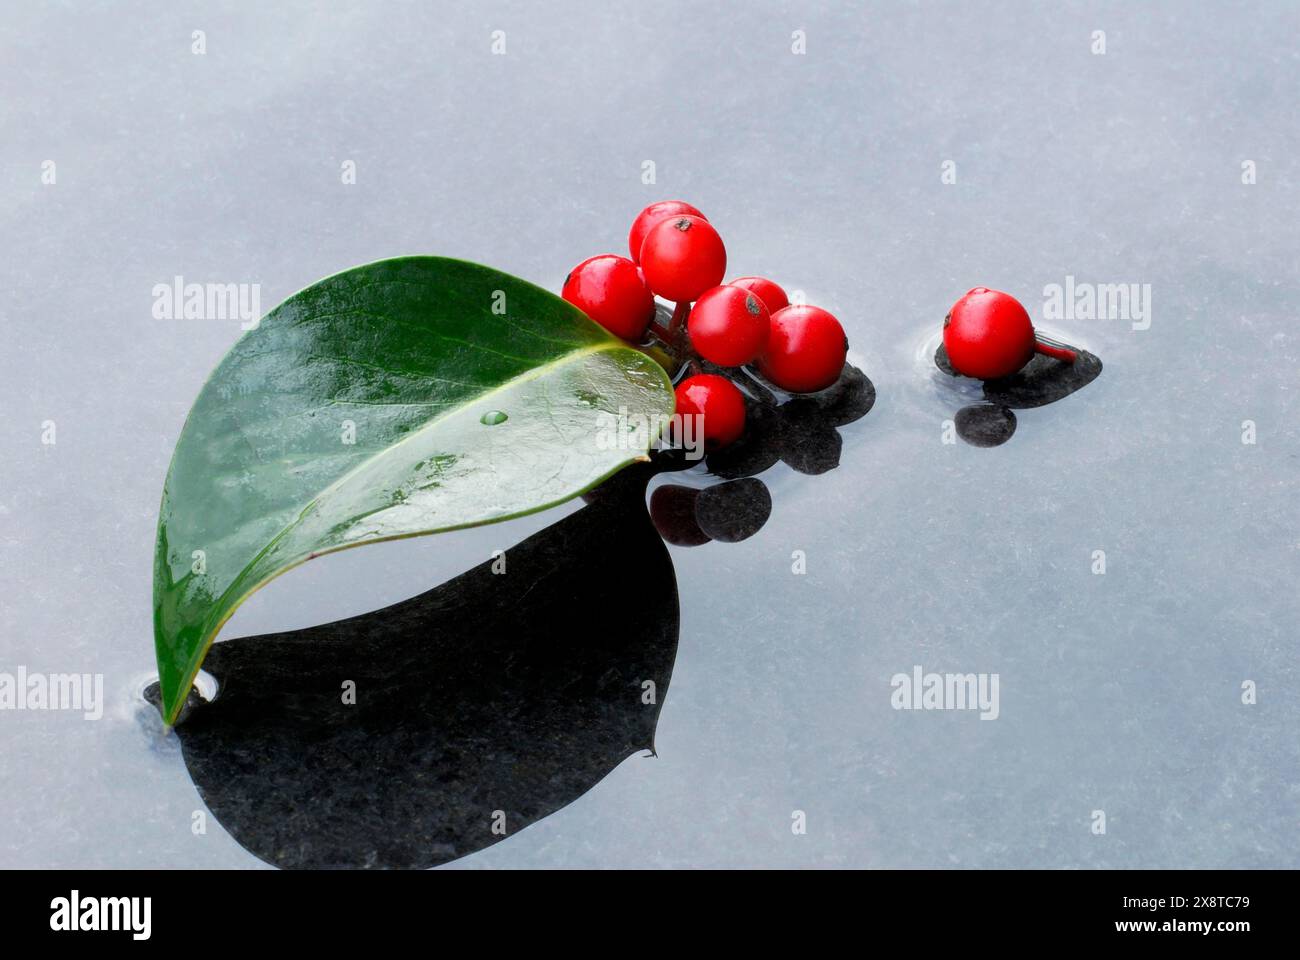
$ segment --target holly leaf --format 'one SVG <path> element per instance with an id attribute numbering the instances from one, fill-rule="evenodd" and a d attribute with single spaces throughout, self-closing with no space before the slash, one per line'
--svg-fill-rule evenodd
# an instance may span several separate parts
<path id="1" fill-rule="evenodd" d="M 154 592 L 155 640 L 164 721 L 174 723 L 211 643 L 241 602 L 272 579 L 313 557 L 360 545 L 486 524 L 537 512 L 575 497 L 644 455 L 654 435 L 638 434 L 643 446 L 610 442 L 610 416 L 665 418 L 675 409 L 671 383 L 659 364 L 612 336 L 570 304 L 526 281 L 477 264 L 423 255 L 380 261 L 326 278 L 287 299 L 237 342 L 201 390 L 178 440 L 164 488 L 157 537 Z"/>

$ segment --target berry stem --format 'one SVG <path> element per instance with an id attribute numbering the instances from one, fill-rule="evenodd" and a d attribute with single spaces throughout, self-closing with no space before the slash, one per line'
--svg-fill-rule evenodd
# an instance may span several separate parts
<path id="1" fill-rule="evenodd" d="M 668 328 L 664 326 L 656 320 L 651 320 L 647 327 L 654 337 L 666 344 L 671 344 L 672 338 Z"/>
<path id="2" fill-rule="evenodd" d="M 1035 334 L 1035 351 L 1066 363 L 1073 364 L 1077 359 L 1078 355 L 1077 351 L 1066 344 L 1051 338 L 1045 337 L 1040 334 Z"/>
<path id="3" fill-rule="evenodd" d="M 689 302 L 684 301 L 680 301 L 676 303 L 669 326 L 669 334 L 675 338 L 680 338 L 685 327 L 686 320 L 690 312 L 691 306 Z"/>
<path id="4" fill-rule="evenodd" d="M 669 327 L 657 320 L 651 320 L 647 328 L 651 336 L 651 342 L 637 346 L 640 350 L 650 356 L 666 369 L 670 376 L 675 376 L 686 363 L 688 353 L 680 337 L 672 333 Z"/>
<path id="5" fill-rule="evenodd" d="M 687 346 L 686 337 L 686 321 L 691 309 L 691 304 L 687 301 L 678 301 L 675 305 L 668 327 L 665 342 L 677 360 L 679 365 L 693 354 Z"/>

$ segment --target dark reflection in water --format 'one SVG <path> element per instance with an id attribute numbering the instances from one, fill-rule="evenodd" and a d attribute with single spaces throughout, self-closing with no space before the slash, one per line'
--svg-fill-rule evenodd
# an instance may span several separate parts
<path id="1" fill-rule="evenodd" d="M 703 532 L 696 517 L 696 509 L 700 494 L 700 489 L 672 484 L 666 484 L 655 488 L 650 499 L 650 513 L 655 526 L 665 541 L 676 546 L 699 546 L 709 542 L 711 538 Z"/>
<path id="2" fill-rule="evenodd" d="M 991 447 L 1000 445 L 1010 439 L 1016 428 L 1017 421 L 1014 413 L 1006 406 L 990 404 L 975 404 L 960 409 L 954 417 L 957 434 L 969 444 L 981 447 Z"/>
<path id="3" fill-rule="evenodd" d="M 781 460 L 800 473 L 811 475 L 825 473 L 839 465 L 843 439 L 836 428 L 857 420 L 869 413 L 875 403 L 876 391 L 870 379 L 857 367 L 846 365 L 838 381 L 820 393 L 794 397 L 783 402 L 752 380 L 743 385 L 754 387 L 761 392 L 761 399 L 748 404 L 746 433 L 739 441 L 706 457 L 708 472 L 725 479 L 757 476 Z"/>
<path id="4" fill-rule="evenodd" d="M 706 473 L 723 481 L 702 489 L 678 484 L 659 485 L 650 497 L 650 515 L 664 540 L 682 547 L 699 546 L 711 542 L 736 543 L 757 534 L 773 511 L 771 493 L 757 476 L 782 461 L 801 474 L 817 475 L 838 467 L 843 443 L 837 428 L 865 416 L 872 409 L 876 395 L 874 386 L 861 370 L 847 364 L 836 383 L 819 393 L 783 399 L 762 383 L 747 375 L 705 364 L 705 370 L 730 377 L 746 391 L 746 432 L 737 442 L 704 458 Z M 682 471 L 697 465 L 681 448 L 656 451 L 649 468 L 655 472 Z"/>
<path id="5" fill-rule="evenodd" d="M 987 447 L 998 446 L 1010 439 L 1015 432 L 1017 421 L 1013 410 L 1041 407 L 1064 398 L 1088 385 L 1100 375 L 1103 365 L 1098 357 L 1086 351 L 1078 350 L 1078 357 L 1073 365 L 1038 354 L 1021 370 L 1007 377 L 982 382 L 982 394 L 986 402 L 973 404 L 960 409 L 954 417 L 957 434 L 974 446 Z M 941 343 L 934 356 L 936 367 L 950 376 L 964 380 L 950 365 L 945 348 Z"/>
<path id="6" fill-rule="evenodd" d="M 244 848 L 271 864 L 287 868 L 422 868 L 444 863 L 487 846 L 570 803 L 636 751 L 649 749 L 674 662 L 679 626 L 676 580 L 663 540 L 682 546 L 740 542 L 758 533 L 772 513 L 772 495 L 757 474 L 782 461 L 803 474 L 821 474 L 839 465 L 842 441 L 837 428 L 865 416 L 875 403 L 875 388 L 860 370 L 847 365 L 837 383 L 818 394 L 785 398 L 749 379 L 748 430 L 739 442 L 706 458 L 705 469 L 720 481 L 703 489 L 673 484 L 657 486 L 646 511 L 646 488 L 653 475 L 697 466 L 680 450 L 663 450 L 584 495 L 587 506 L 506 552 L 504 574 L 492 560 L 424 594 L 365 616 L 298 631 L 232 640 L 213 646 L 204 665 L 220 686 L 212 703 L 193 693 L 176 730 L 188 770 L 210 811 Z"/>
<path id="7" fill-rule="evenodd" d="M 271 864 L 287 868 L 423 868 L 454 860 L 505 838 L 492 827 L 503 824 L 506 837 L 572 802 L 633 753 L 653 748 L 655 726 L 670 679 L 678 641 L 679 613 L 675 576 L 668 553 L 644 510 L 650 468 L 623 472 L 584 508 L 508 550 L 504 575 L 490 561 L 418 597 L 363 616 L 299 631 L 232 640 L 213 646 L 204 666 L 221 684 L 211 704 L 192 694 L 187 718 L 176 729 L 190 774 L 210 811 L 244 848 Z M 355 705 L 344 704 L 344 686 L 355 683 Z"/>
<path id="8" fill-rule="evenodd" d="M 759 531 L 771 516 L 772 500 L 767 485 L 757 478 L 744 478 L 701 489 L 671 484 L 658 486 L 651 495 L 650 510 L 653 521 L 663 539 L 676 546 L 698 546 L 709 542 L 736 543 L 749 538 Z"/>
<path id="9" fill-rule="evenodd" d="M 755 477 L 724 482 L 700 491 L 695 511 L 695 516 L 703 533 L 715 542 L 740 542 L 754 535 L 769 519 L 772 507 L 771 495 L 766 485 Z"/>

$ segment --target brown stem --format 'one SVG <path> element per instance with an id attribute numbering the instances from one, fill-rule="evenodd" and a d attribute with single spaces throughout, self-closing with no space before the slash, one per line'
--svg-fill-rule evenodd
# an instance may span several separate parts
<path id="1" fill-rule="evenodd" d="M 648 329 L 655 338 L 667 345 L 671 345 L 673 339 L 670 330 L 655 320 L 651 320 L 648 325 Z"/>
<path id="2" fill-rule="evenodd" d="M 691 304 L 685 301 L 681 301 L 676 303 L 672 317 L 670 322 L 669 331 L 673 336 L 680 336 L 683 329 L 684 329 L 686 320 L 690 312 Z"/>

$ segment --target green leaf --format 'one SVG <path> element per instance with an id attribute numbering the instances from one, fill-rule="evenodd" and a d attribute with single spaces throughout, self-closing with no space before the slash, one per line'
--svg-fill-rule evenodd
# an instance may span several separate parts
<path id="1" fill-rule="evenodd" d="M 532 513 L 569 500 L 645 454 L 645 449 L 601 449 L 600 418 L 625 408 L 629 415 L 668 416 L 674 409 L 673 387 L 661 367 L 546 290 L 487 267 L 446 258 L 404 257 L 361 266 L 322 280 L 286 300 L 236 343 L 204 386 L 178 440 L 162 497 L 155 562 L 155 638 L 164 720 L 173 724 L 214 637 L 240 604 L 269 580 L 316 556 L 359 545 L 485 524 Z"/>

